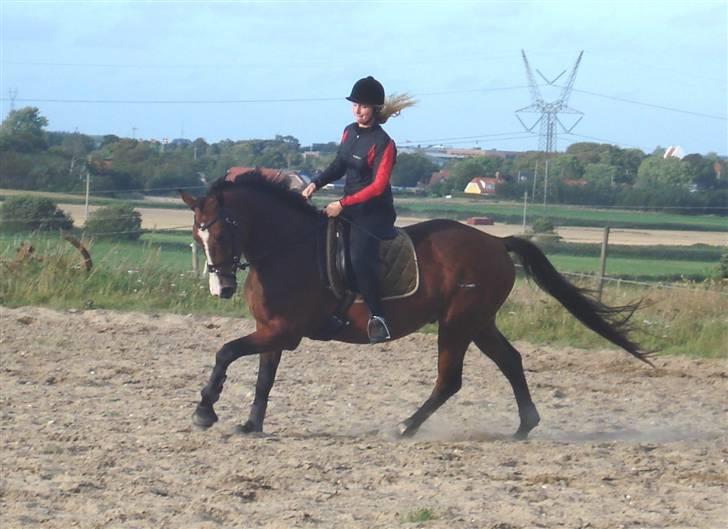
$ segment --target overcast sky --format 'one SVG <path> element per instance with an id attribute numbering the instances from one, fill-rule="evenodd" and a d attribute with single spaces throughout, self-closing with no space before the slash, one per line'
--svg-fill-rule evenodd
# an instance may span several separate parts
<path id="1" fill-rule="evenodd" d="M 383 83 L 387 92 L 409 92 L 419 103 L 384 126 L 399 145 L 434 144 L 518 151 L 538 148 L 538 125 L 528 134 L 514 112 L 534 103 L 520 50 L 525 50 L 544 102 L 558 101 L 580 52 L 584 51 L 567 104 L 584 115 L 571 134 L 558 134 L 558 151 L 578 141 L 597 141 L 651 152 L 658 146 L 680 145 L 685 152 L 728 154 L 728 1 L 660 1 L 469 2 L 453 0 L 442 2 L 115 2 L 57 2 L 0 0 L 0 112 L 4 118 L 11 107 L 36 106 L 49 121 L 48 129 L 143 138 L 204 137 L 208 142 L 293 135 L 304 145 L 339 140 L 343 127 L 351 121 L 350 105 L 345 99 L 356 79 L 371 74 Z M 525 113 L 520 116 L 528 127 L 540 117 L 540 113 Z M 578 114 L 559 114 L 563 125 L 570 128 Z M 536 70 L 550 80 L 567 70 L 551 87 Z"/>

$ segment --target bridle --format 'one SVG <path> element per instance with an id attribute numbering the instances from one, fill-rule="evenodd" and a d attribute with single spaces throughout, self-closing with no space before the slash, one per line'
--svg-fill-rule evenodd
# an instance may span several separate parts
<path id="1" fill-rule="evenodd" d="M 236 274 L 238 270 L 245 270 L 251 265 L 246 262 L 240 262 L 240 256 L 242 252 L 234 252 L 230 263 L 220 262 L 219 263 L 207 264 L 207 269 L 209 273 L 214 273 L 222 277 L 230 277 L 235 278 Z M 220 208 L 214 218 L 210 221 L 206 223 L 198 223 L 194 220 L 194 225 L 200 231 L 206 231 L 212 226 L 219 221 L 224 221 L 223 229 L 229 227 L 234 230 L 239 229 L 239 221 L 225 212 L 224 208 Z M 231 267 L 231 272 L 227 273 L 223 272 L 223 267 Z M 235 241 L 236 237 L 233 236 L 232 240 Z"/>
<path id="2" fill-rule="evenodd" d="M 223 262 L 207 264 L 207 269 L 209 273 L 214 273 L 221 277 L 235 278 L 238 270 L 245 270 L 251 267 L 251 262 L 240 262 L 242 250 L 238 252 L 234 251 L 229 263 Z M 194 220 L 194 226 L 201 231 L 206 231 L 216 223 L 220 221 L 224 222 L 223 229 L 238 230 L 240 225 L 239 221 L 227 213 L 224 208 L 219 208 L 215 217 L 207 223 L 198 223 Z M 307 242 L 308 234 L 304 237 L 298 237 L 295 241 L 284 244 L 279 244 L 275 247 L 255 257 L 255 261 L 259 262 L 275 253 L 279 249 L 292 244 L 301 244 Z M 229 274 L 222 271 L 223 267 L 230 267 L 231 271 Z M 349 219 L 345 219 L 348 223 L 353 224 Z M 233 241 L 237 240 L 233 233 Z M 254 261 L 251 257 L 250 261 Z"/>

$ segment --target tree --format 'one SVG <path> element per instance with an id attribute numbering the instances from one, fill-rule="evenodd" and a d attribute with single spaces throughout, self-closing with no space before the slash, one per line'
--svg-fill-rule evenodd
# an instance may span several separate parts
<path id="1" fill-rule="evenodd" d="M 581 179 L 584 173 L 584 164 L 575 156 L 566 154 L 558 156 L 552 160 L 550 160 L 549 170 L 551 178 L 576 180 Z"/>
<path id="2" fill-rule="evenodd" d="M 638 170 L 637 177 L 636 186 L 640 188 L 653 188 L 661 186 L 684 187 L 691 183 L 692 178 L 688 170 L 688 165 L 676 158 L 670 158 L 664 159 L 661 154 L 654 154 L 645 158 L 640 165 Z"/>
<path id="3" fill-rule="evenodd" d="M 0 207 L 0 225 L 4 231 L 14 232 L 35 231 L 46 231 L 72 228 L 73 224 L 71 217 L 57 207 L 51 199 L 27 195 L 19 195 L 7 199 Z"/>
<path id="4" fill-rule="evenodd" d="M 23 107 L 23 108 L 11 111 L 0 126 L 0 148 L 7 149 L 12 149 L 21 152 L 31 152 L 46 149 L 48 145 L 46 140 L 44 128 L 48 125 L 48 121 L 45 117 L 41 116 L 38 108 L 34 107 Z"/>
<path id="5" fill-rule="evenodd" d="M 394 186 L 414 187 L 420 182 L 427 184 L 433 172 L 436 171 L 438 166 L 425 156 L 421 154 L 412 154 L 405 153 L 398 155 L 397 160 L 392 173 L 391 181 Z"/>
<path id="6" fill-rule="evenodd" d="M 618 173 L 618 169 L 614 166 L 603 163 L 590 163 L 592 164 L 587 164 L 584 170 L 584 178 L 588 181 L 603 186 L 609 186 L 613 184 Z"/>
<path id="7" fill-rule="evenodd" d="M 717 176 L 714 168 L 715 160 L 703 156 L 699 154 L 689 154 L 683 158 L 683 162 L 688 168 L 689 173 L 692 175 L 692 182 L 696 185 L 698 189 L 711 189 L 717 187 Z"/>
<path id="8" fill-rule="evenodd" d="M 141 214 L 130 205 L 125 203 L 121 203 L 101 207 L 90 213 L 89 217 L 84 226 L 84 232 L 97 238 L 107 238 L 133 240 L 137 240 L 142 234 L 141 225 L 142 223 Z"/>

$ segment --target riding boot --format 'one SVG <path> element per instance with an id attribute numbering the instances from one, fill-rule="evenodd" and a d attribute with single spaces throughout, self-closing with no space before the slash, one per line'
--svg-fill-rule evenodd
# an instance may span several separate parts
<path id="1" fill-rule="evenodd" d="M 386 322 L 384 318 L 380 316 L 374 315 L 369 318 L 367 330 L 370 344 L 385 342 L 391 339 L 391 335 Z"/>

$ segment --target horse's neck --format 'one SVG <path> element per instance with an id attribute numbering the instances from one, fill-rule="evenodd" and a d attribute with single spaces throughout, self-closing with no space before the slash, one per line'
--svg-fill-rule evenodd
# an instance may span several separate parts
<path id="1" fill-rule="evenodd" d="M 249 256 L 281 248 L 299 242 L 303 243 L 302 237 L 312 237 L 316 226 L 316 221 L 315 217 L 288 204 L 276 201 L 274 197 L 266 196 L 254 196 L 250 195 L 240 207 L 246 214 L 245 224 L 248 235 L 244 250 Z"/>

